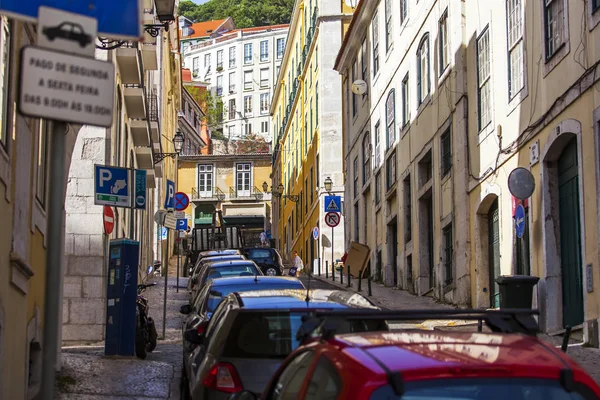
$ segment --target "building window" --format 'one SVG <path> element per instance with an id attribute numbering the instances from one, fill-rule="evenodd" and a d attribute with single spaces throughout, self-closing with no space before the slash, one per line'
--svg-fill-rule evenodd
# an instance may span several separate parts
<path id="1" fill-rule="evenodd" d="M 412 203 L 411 184 L 410 175 L 405 177 L 403 184 L 404 206 L 404 242 L 409 243 L 412 239 Z"/>
<path id="2" fill-rule="evenodd" d="M 269 111 L 269 94 L 267 93 L 261 93 L 260 96 L 260 111 L 262 114 L 270 112 Z"/>
<path id="3" fill-rule="evenodd" d="M 408 14 L 408 11 L 407 0 L 400 0 L 400 24 L 402 25 L 406 19 Z"/>
<path id="4" fill-rule="evenodd" d="M 375 153 L 375 167 L 379 167 L 381 163 L 381 154 L 380 133 L 380 122 L 378 121 L 375 126 L 374 131 Z"/>
<path id="5" fill-rule="evenodd" d="M 516 273 L 519 275 L 531 275 L 530 264 L 530 255 L 529 224 L 529 209 L 526 201 L 525 204 L 523 204 L 525 212 L 524 223 L 525 224 L 523 237 L 521 238 L 516 237 L 516 262 Z"/>
<path id="6" fill-rule="evenodd" d="M 314 171 L 312 167 L 311 166 L 310 175 L 310 204 L 312 204 L 314 200 L 314 194 L 316 187 L 315 189 L 314 182 Z"/>
<path id="7" fill-rule="evenodd" d="M 244 114 L 247 115 L 251 115 L 252 113 L 252 96 L 250 95 L 244 97 Z"/>
<path id="8" fill-rule="evenodd" d="M 244 64 L 248 64 L 252 63 L 253 60 L 252 45 L 251 43 L 244 45 Z"/>
<path id="9" fill-rule="evenodd" d="M 281 38 L 277 39 L 277 59 L 279 59 L 283 58 L 285 47 L 285 40 L 284 38 Z"/>
<path id="10" fill-rule="evenodd" d="M 444 252 L 444 274 L 445 284 L 447 285 L 453 282 L 453 240 L 452 223 L 450 223 L 443 228 Z"/>
<path id="11" fill-rule="evenodd" d="M 357 65 L 358 61 L 359 60 L 355 59 L 352 65 L 351 75 L 352 73 L 351 82 L 347 82 L 351 88 L 352 85 L 354 81 L 355 82 L 357 78 L 357 70 L 358 66 Z M 357 95 L 356 95 L 350 90 L 348 91 L 352 94 L 350 94 L 352 97 L 352 116 L 354 117 L 357 115 L 358 109 Z"/>
<path id="12" fill-rule="evenodd" d="M 235 68 L 236 64 L 236 47 L 230 47 L 229 50 L 229 68 Z"/>
<path id="13" fill-rule="evenodd" d="M 211 54 L 205 54 L 204 59 L 204 68 L 208 70 L 210 69 L 211 63 Z"/>
<path id="14" fill-rule="evenodd" d="M 370 136 L 369 132 L 366 132 L 363 139 L 363 147 L 362 145 L 363 151 L 363 186 L 369 180 L 371 171 L 371 149 Z"/>
<path id="15" fill-rule="evenodd" d="M 410 120 L 410 98 L 409 93 L 410 95 L 409 88 L 410 88 L 409 83 L 409 74 L 407 73 L 402 82 L 402 110 L 403 128 L 406 127 Z"/>
<path id="16" fill-rule="evenodd" d="M 260 86 L 261 88 L 268 87 L 269 79 L 269 69 L 261 69 L 260 72 Z"/>
<path id="17" fill-rule="evenodd" d="M 379 37 L 378 16 L 377 12 L 372 19 L 372 36 L 373 40 L 372 44 L 373 62 L 373 76 L 377 75 L 379 68 Z"/>
<path id="18" fill-rule="evenodd" d="M 429 37 L 427 33 L 423 38 L 417 52 L 417 76 L 418 98 L 418 105 L 420 106 L 425 100 L 429 94 L 430 89 L 429 58 Z"/>
<path id="19" fill-rule="evenodd" d="M 489 28 L 486 27 L 484 31 L 480 36 L 477 41 L 478 95 L 479 126 L 479 130 L 482 130 L 491 123 L 491 79 L 490 57 L 489 34 Z"/>
<path id="20" fill-rule="evenodd" d="M 251 190 L 251 163 L 237 163 L 236 166 L 236 185 L 237 195 L 243 197 L 249 197 Z"/>
<path id="21" fill-rule="evenodd" d="M 9 81 L 11 69 L 10 70 L 11 60 L 11 29 L 7 17 L 2 17 L 1 21 L 0 40 L 0 55 L 1 53 L 0 68 L 0 141 L 6 149 L 8 142 L 10 122 L 8 114 L 9 110 L 10 86 Z"/>
<path id="22" fill-rule="evenodd" d="M 262 122 L 261 123 L 261 133 L 265 133 L 264 134 L 268 133 L 268 121 L 264 121 Z"/>
<path id="23" fill-rule="evenodd" d="M 230 99 L 229 102 L 229 109 L 228 111 L 229 115 L 229 119 L 232 120 L 236 118 L 236 103 L 235 99 Z"/>
<path id="24" fill-rule="evenodd" d="M 223 50 L 218 50 L 217 53 L 217 71 L 221 71 L 223 68 Z"/>
<path id="25" fill-rule="evenodd" d="M 252 124 L 249 122 L 245 124 L 245 135 L 251 135 L 252 133 Z"/>
<path id="26" fill-rule="evenodd" d="M 197 77 L 197 76 L 199 73 L 199 67 L 200 69 L 199 61 L 199 57 L 194 57 L 192 63 L 192 73 L 193 77 Z"/>
<path id="27" fill-rule="evenodd" d="M 392 25 L 392 0 L 385 0 L 385 20 L 386 18 L 385 24 L 386 38 L 385 36 L 386 42 L 386 52 L 389 50 L 393 42 L 392 36 L 393 32 Z"/>
<path id="28" fill-rule="evenodd" d="M 368 50 L 367 39 L 366 36 L 362 43 L 361 50 L 361 79 L 367 83 L 368 83 Z M 365 92 L 362 96 L 364 99 L 367 94 L 367 92 Z"/>
<path id="29" fill-rule="evenodd" d="M 49 126 L 49 122 L 46 120 L 40 120 L 39 124 L 38 137 L 37 173 L 36 190 L 36 197 L 41 207 L 45 209 L 47 194 L 48 166 L 48 154 L 49 142 L 47 137 L 50 133 Z"/>
<path id="30" fill-rule="evenodd" d="M 446 10 L 442 16 L 439 22 L 439 33 L 438 37 L 439 45 L 439 72 L 440 76 L 441 76 L 449 64 L 449 52 L 448 29 L 448 11 Z"/>
<path id="31" fill-rule="evenodd" d="M 235 72 L 231 72 L 230 74 L 229 72 L 229 92 L 230 94 L 235 93 L 236 88 L 235 81 L 236 80 L 235 76 Z"/>
<path id="32" fill-rule="evenodd" d="M 395 89 L 391 89 L 387 97 L 386 104 L 386 150 L 390 149 L 394 144 L 396 140 L 395 112 Z"/>
<path id="33" fill-rule="evenodd" d="M 381 172 L 379 172 L 376 174 L 375 181 L 375 203 L 378 204 L 380 203 L 381 199 Z"/>
<path id="34" fill-rule="evenodd" d="M 359 208 L 358 204 L 354 204 L 354 239 L 355 243 L 360 241 L 359 235 L 360 229 L 360 223 Z"/>
<path id="35" fill-rule="evenodd" d="M 252 90 L 253 88 L 253 82 L 252 75 L 252 71 L 244 71 L 244 90 Z"/>
<path id="36" fill-rule="evenodd" d="M 509 63 L 508 75 L 509 83 L 509 100 L 513 98 L 516 94 L 520 92 L 524 85 L 524 52 L 523 29 L 523 13 L 522 0 L 507 0 L 507 25 L 508 33 Z"/>
<path id="37" fill-rule="evenodd" d="M 224 76 L 220 75 L 218 77 L 217 75 L 217 80 L 216 95 L 218 96 L 222 96 L 223 92 L 223 77 Z"/>
<path id="38" fill-rule="evenodd" d="M 387 160 L 386 163 L 386 190 L 390 190 L 395 183 L 396 181 L 396 152 L 394 151 Z"/>
<path id="39" fill-rule="evenodd" d="M 358 158 L 358 156 L 354 158 L 353 165 L 353 197 L 356 197 L 358 194 L 359 171 Z"/>
<path id="40" fill-rule="evenodd" d="M 451 128 L 448 128 L 442 135 L 440 139 L 441 149 L 441 167 L 442 177 L 445 177 L 449 173 L 452 166 L 452 157 L 451 132 Z"/>
<path id="41" fill-rule="evenodd" d="M 554 55 L 564 42 L 564 16 L 564 0 L 544 0 L 544 6 L 545 38 L 546 60 L 549 60 Z"/>
<path id="42" fill-rule="evenodd" d="M 260 42 L 260 61 L 267 61 L 269 58 L 269 56 L 268 41 L 266 40 Z"/>
<path id="43" fill-rule="evenodd" d="M 591 6 L 592 14 L 600 8 L 600 0 L 592 0 L 591 2 Z"/>
<path id="44" fill-rule="evenodd" d="M 315 86 L 315 126 L 318 127 L 319 125 L 319 86 L 318 81 Z"/>

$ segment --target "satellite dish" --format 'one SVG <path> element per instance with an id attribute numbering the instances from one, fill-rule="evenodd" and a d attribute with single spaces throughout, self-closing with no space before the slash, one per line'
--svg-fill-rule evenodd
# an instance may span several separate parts
<path id="1" fill-rule="evenodd" d="M 357 95 L 362 95 L 366 93 L 367 91 L 367 83 L 363 80 L 358 80 L 354 81 L 351 88 L 353 93 Z"/>
<path id="2" fill-rule="evenodd" d="M 533 194 L 535 187 L 535 179 L 529 170 L 522 167 L 518 167 L 513 170 L 510 174 L 508 178 L 508 184 L 509 190 L 514 197 L 520 200 L 524 200 L 528 198 Z"/>

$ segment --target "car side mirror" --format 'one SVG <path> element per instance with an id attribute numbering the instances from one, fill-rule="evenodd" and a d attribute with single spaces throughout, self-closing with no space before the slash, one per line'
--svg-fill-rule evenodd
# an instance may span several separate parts
<path id="1" fill-rule="evenodd" d="M 187 315 L 188 314 L 191 312 L 191 305 L 187 304 L 180 306 L 180 313 L 183 314 Z"/>
<path id="2" fill-rule="evenodd" d="M 184 336 L 185 340 L 193 344 L 199 345 L 203 343 L 204 334 L 199 334 L 197 330 L 195 329 L 190 329 L 185 331 Z"/>
<path id="3" fill-rule="evenodd" d="M 229 400 L 257 400 L 257 396 L 253 393 L 249 391 L 245 390 L 243 391 L 237 392 L 230 395 Z"/>

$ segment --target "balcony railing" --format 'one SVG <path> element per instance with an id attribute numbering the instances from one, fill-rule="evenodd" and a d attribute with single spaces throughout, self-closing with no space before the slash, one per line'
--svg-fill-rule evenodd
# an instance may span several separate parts
<path id="1" fill-rule="evenodd" d="M 148 113 L 149 121 L 154 122 L 158 122 L 159 120 L 158 103 L 157 95 L 157 91 L 154 87 L 147 96 L 148 108 Z"/>
<path id="2" fill-rule="evenodd" d="M 247 190 L 239 190 L 234 187 L 229 187 L 229 200 L 241 199 L 239 200 L 249 199 L 262 200 L 264 194 L 258 187 L 254 186 Z"/>
<path id="3" fill-rule="evenodd" d="M 191 201 L 221 201 L 225 200 L 226 196 L 224 192 L 218 187 L 213 188 L 208 190 L 203 190 L 201 191 L 197 188 L 192 188 L 192 196 Z"/>

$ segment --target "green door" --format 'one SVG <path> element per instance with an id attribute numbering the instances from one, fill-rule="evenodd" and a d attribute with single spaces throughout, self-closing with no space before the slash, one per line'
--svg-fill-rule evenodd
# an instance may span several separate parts
<path id="1" fill-rule="evenodd" d="M 491 206 L 488 215 L 488 234 L 489 276 L 490 304 L 491 308 L 497 308 L 500 306 L 499 299 L 499 286 L 496 282 L 496 278 L 500 275 L 500 241 L 499 218 L 498 200 L 496 199 Z"/>
<path id="2" fill-rule="evenodd" d="M 574 138 L 564 150 L 558 162 L 559 206 L 561 264 L 562 282 L 563 326 L 575 326 L 584 322 L 583 287 L 581 267 L 581 249 L 579 199 L 578 164 L 576 141 Z"/>

